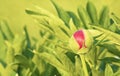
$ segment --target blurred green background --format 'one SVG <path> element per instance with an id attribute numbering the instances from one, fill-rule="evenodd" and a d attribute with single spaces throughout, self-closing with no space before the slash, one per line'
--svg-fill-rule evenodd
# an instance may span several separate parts
<path id="1" fill-rule="evenodd" d="M 28 29 L 30 30 L 27 30 L 32 32 L 30 34 L 33 35 L 37 35 L 37 33 L 32 33 L 36 31 L 37 28 L 38 30 L 37 26 L 35 26 L 33 19 L 25 13 L 25 9 L 27 8 L 31 8 L 35 6 L 33 5 L 37 5 L 47 10 L 56 15 L 57 15 L 55 9 L 50 1 L 51 0 L 0 0 L 0 20 L 4 20 L 3 19 L 7 20 L 10 25 L 10 29 L 11 28 L 13 32 L 21 34 L 23 29 L 24 24 L 25 25 L 29 26 Z M 97 7 L 97 10 L 101 9 L 103 5 L 107 5 L 110 9 L 110 11 L 116 13 L 117 16 L 120 16 L 120 0 L 92 0 L 93 4 L 94 2 Z M 57 3 L 66 10 L 70 10 L 76 12 L 78 6 L 81 4 L 84 6 L 87 0 L 56 0 Z M 32 28 L 32 31 L 31 30 Z"/>

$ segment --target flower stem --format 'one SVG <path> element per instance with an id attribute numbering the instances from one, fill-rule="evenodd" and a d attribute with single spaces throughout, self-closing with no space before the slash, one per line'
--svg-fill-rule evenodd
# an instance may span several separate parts
<path id="1" fill-rule="evenodd" d="M 81 59 L 83 69 L 85 76 L 89 76 L 88 69 L 87 71 L 87 66 L 85 62 L 85 56 L 83 55 L 79 55 Z"/>

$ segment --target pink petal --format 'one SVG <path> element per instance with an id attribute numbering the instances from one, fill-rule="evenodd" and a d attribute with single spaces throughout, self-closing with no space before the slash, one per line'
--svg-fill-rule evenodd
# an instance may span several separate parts
<path id="1" fill-rule="evenodd" d="M 83 30 L 78 30 L 80 31 L 75 32 L 73 36 L 74 36 L 75 39 L 79 45 L 79 49 L 83 48 L 81 47 L 86 47 L 85 44 L 85 39 Z"/>

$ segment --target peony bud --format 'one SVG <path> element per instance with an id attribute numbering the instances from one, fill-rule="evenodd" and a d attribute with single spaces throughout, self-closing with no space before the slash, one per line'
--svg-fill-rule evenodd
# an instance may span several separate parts
<path id="1" fill-rule="evenodd" d="M 76 31 L 70 39 L 69 44 L 70 44 L 70 48 L 76 53 L 87 53 L 92 45 L 93 44 L 93 40 L 91 35 L 89 31 L 87 30 L 82 29 L 77 31 Z"/>

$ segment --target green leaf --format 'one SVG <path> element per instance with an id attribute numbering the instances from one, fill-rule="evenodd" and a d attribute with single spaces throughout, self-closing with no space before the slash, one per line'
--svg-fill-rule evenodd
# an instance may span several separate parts
<path id="1" fill-rule="evenodd" d="M 84 74 L 81 62 L 80 58 L 77 56 L 75 58 L 75 76 L 84 76 Z M 79 68 L 78 69 L 78 67 L 79 67 Z"/>
<path id="2" fill-rule="evenodd" d="M 99 46 L 97 50 L 98 52 L 98 59 L 101 59 L 105 57 L 108 51 L 106 48 L 102 47 Z"/>
<path id="3" fill-rule="evenodd" d="M 116 32 L 117 28 L 117 27 L 113 22 L 113 24 L 109 26 L 109 28 L 112 32 Z"/>
<path id="4" fill-rule="evenodd" d="M 113 12 L 112 15 L 112 19 L 118 24 L 120 24 L 120 18 L 118 18 Z"/>
<path id="5" fill-rule="evenodd" d="M 54 0 L 51 0 L 51 1 L 55 7 L 57 11 L 58 15 L 64 22 L 67 27 L 70 28 L 69 23 L 70 18 L 69 14 L 65 11 L 59 6 L 58 5 Z"/>
<path id="6" fill-rule="evenodd" d="M 35 54 L 33 57 L 32 61 L 33 61 L 36 66 L 39 70 L 40 75 L 41 74 L 45 72 L 47 65 L 44 60 L 40 59 L 40 57 L 39 56 Z"/>
<path id="7" fill-rule="evenodd" d="M 64 31 L 64 35 L 65 34 L 69 37 L 70 37 L 69 33 L 63 28 L 62 27 L 58 27 L 60 28 L 63 33 Z"/>
<path id="8" fill-rule="evenodd" d="M 24 28 L 26 40 L 26 48 L 25 46 L 26 50 L 23 51 L 23 54 L 28 58 L 32 58 L 33 57 L 33 53 L 30 51 L 28 50 L 33 49 L 31 45 L 30 37 L 27 30 L 26 25 Z"/>
<path id="9" fill-rule="evenodd" d="M 32 16 L 42 16 L 49 17 L 53 17 L 53 15 L 49 12 L 35 5 L 34 6 L 37 10 L 36 12 L 34 8 L 34 10 L 28 9 L 25 10 L 26 13 Z"/>
<path id="10" fill-rule="evenodd" d="M 6 63 L 9 64 L 13 62 L 14 60 L 14 54 L 15 52 L 12 46 L 12 44 L 7 41 L 5 42 L 7 47 L 6 58 Z"/>
<path id="11" fill-rule="evenodd" d="M 19 65 L 19 64 L 27 68 L 28 67 L 30 66 L 30 63 L 28 59 L 23 55 L 18 54 L 14 56 L 15 60 L 14 65 Z"/>
<path id="12" fill-rule="evenodd" d="M 90 21 L 88 17 L 87 13 L 83 7 L 81 6 L 79 6 L 78 10 L 78 14 L 83 24 L 83 27 L 87 29 L 91 27 L 89 25 Z"/>
<path id="13" fill-rule="evenodd" d="M 47 32 L 46 31 L 42 29 L 42 30 L 39 31 L 39 33 L 41 37 L 45 36 L 45 35 Z M 36 41 L 36 40 L 35 39 L 35 41 Z"/>
<path id="14" fill-rule="evenodd" d="M 78 29 L 80 28 L 80 22 L 79 18 L 75 15 L 76 14 L 70 11 L 66 12 L 69 14 L 72 19 L 74 24 L 77 30 Z"/>
<path id="15" fill-rule="evenodd" d="M 99 70 L 96 70 L 96 68 L 92 68 L 91 70 L 92 72 L 92 76 L 104 76 L 104 72 Z"/>
<path id="16" fill-rule="evenodd" d="M 49 65 L 48 64 L 46 70 L 43 74 L 42 72 L 42 76 L 48 76 L 57 75 L 55 74 L 56 70 L 53 66 Z"/>
<path id="17" fill-rule="evenodd" d="M 88 30 L 91 34 L 93 37 L 94 38 L 99 38 L 102 34 L 103 36 L 103 32 L 97 31 L 99 30 L 92 29 L 88 29 Z"/>
<path id="18" fill-rule="evenodd" d="M 70 29 L 69 32 L 71 36 L 78 30 L 81 28 L 79 28 L 77 29 L 75 24 L 73 22 L 71 18 L 69 24 L 70 25 Z"/>
<path id="19" fill-rule="evenodd" d="M 16 72 L 11 68 L 11 64 L 8 64 L 3 71 L 3 72 L 2 76 L 15 76 L 16 74 Z"/>
<path id="20" fill-rule="evenodd" d="M 109 8 L 107 6 L 103 7 L 103 8 L 100 15 L 99 23 L 101 26 L 102 27 L 107 28 L 110 22 L 109 13 Z"/>
<path id="21" fill-rule="evenodd" d="M 41 52 L 40 57 L 45 58 L 45 60 L 46 60 L 51 64 L 54 66 L 60 68 L 61 67 L 62 68 L 63 67 L 61 63 L 53 56 L 47 53 L 42 53 Z M 48 60 L 51 59 L 53 60 Z M 58 66 L 59 64 L 59 67 Z"/>
<path id="22" fill-rule="evenodd" d="M 99 50 L 95 47 L 93 48 L 86 54 L 86 58 L 85 58 L 87 63 L 88 63 L 90 67 L 93 67 L 93 64 L 94 66 L 98 63 L 96 62 L 98 58 L 97 55 L 97 50 Z"/>
<path id="23" fill-rule="evenodd" d="M 26 38 L 18 35 L 15 35 L 14 39 L 12 43 L 14 43 L 12 45 L 15 51 L 15 54 L 22 54 L 22 53 L 26 46 L 25 39 Z"/>
<path id="24" fill-rule="evenodd" d="M 33 11 L 28 9 L 26 9 L 25 12 L 30 15 L 44 15 L 42 14 L 41 14 L 38 12 Z"/>
<path id="25" fill-rule="evenodd" d="M 24 30 L 25 34 L 27 43 L 27 48 L 31 49 L 31 43 L 30 39 L 27 28 L 25 25 Z"/>
<path id="26" fill-rule="evenodd" d="M 74 64 L 73 63 L 66 54 L 62 53 L 59 55 L 59 58 L 61 62 L 66 69 L 66 71 L 71 72 L 68 74 L 73 75 L 72 72 L 74 72 Z"/>
<path id="27" fill-rule="evenodd" d="M 27 68 L 19 67 L 18 70 L 18 75 L 21 76 L 31 76 L 31 72 L 29 68 Z"/>
<path id="28" fill-rule="evenodd" d="M 5 64 L 6 59 L 5 61 L 5 59 L 7 50 L 6 52 L 6 45 L 3 43 L 4 44 L 0 45 L 0 51 L 1 49 L 0 54 L 0 62 L 4 64 Z M 1 41 L 1 43 L 2 43 L 2 42 Z"/>
<path id="29" fill-rule="evenodd" d="M 120 45 L 119 42 L 120 44 L 120 35 L 116 33 L 112 32 L 108 30 L 106 30 L 102 28 L 95 26 L 91 26 L 94 28 L 104 33 L 103 37 L 104 35 L 107 36 L 107 35 L 109 36 L 105 39 L 110 40 L 111 43 L 112 41 L 112 43 Z"/>
<path id="30" fill-rule="evenodd" d="M 52 28 L 49 22 L 49 19 L 47 19 L 43 18 L 43 20 L 39 19 L 36 19 L 38 22 L 39 23 L 43 25 L 43 26 L 49 30 L 51 31 L 49 32 L 55 33 L 54 29 L 55 30 L 54 28 L 53 30 L 53 26 Z M 40 24 L 40 26 L 41 26 L 41 25 Z"/>
<path id="31" fill-rule="evenodd" d="M 5 21 L 1 21 L 0 24 L 0 29 L 4 39 L 7 40 L 12 41 L 14 37 L 14 35 L 9 27 L 7 22 Z"/>
<path id="32" fill-rule="evenodd" d="M 86 5 L 87 11 L 88 13 L 92 23 L 94 24 L 98 24 L 97 12 L 95 7 L 93 3 L 89 1 L 88 0 L 87 7 Z"/>
<path id="33" fill-rule="evenodd" d="M 104 45 L 99 45 L 101 46 L 108 49 L 109 52 L 115 55 L 120 57 L 120 50 L 117 48 L 116 47 L 113 43 L 113 45 L 109 44 L 102 44 Z"/>
<path id="34" fill-rule="evenodd" d="M 110 65 L 108 64 L 107 63 L 105 70 L 105 76 L 113 76 L 113 71 Z"/>
<path id="35" fill-rule="evenodd" d="M 115 63 L 120 63 L 120 59 L 116 57 L 106 57 L 102 59 L 98 59 L 100 60 L 108 63 L 117 62 Z"/>
<path id="36" fill-rule="evenodd" d="M 120 67 L 117 71 L 117 72 L 114 73 L 114 76 L 119 76 L 120 74 Z"/>
<path id="37" fill-rule="evenodd" d="M 4 66 L 0 63 L 0 76 L 4 76 L 3 75 L 5 69 Z"/>
<path id="38" fill-rule="evenodd" d="M 70 75 L 68 71 L 66 69 L 68 68 L 65 68 L 61 62 L 54 56 L 48 53 L 39 53 L 35 52 L 35 54 L 39 56 L 39 57 L 47 62 L 53 66 L 57 68 L 58 71 L 62 74 L 64 75 L 62 76 L 69 76 Z"/>
<path id="39" fill-rule="evenodd" d="M 65 40 L 67 41 L 68 37 L 64 32 L 62 32 L 64 31 L 59 28 L 60 27 L 65 29 L 63 30 L 67 32 L 69 31 L 70 32 L 69 28 L 65 26 L 64 22 L 59 18 L 55 16 L 49 12 L 37 6 L 35 6 L 38 10 L 38 12 L 42 15 L 37 15 L 31 16 L 35 18 L 35 20 L 39 26 L 40 28 L 41 30 L 41 28 L 47 31 L 48 32 L 49 32 L 56 36 L 62 40 L 66 41 Z"/>

